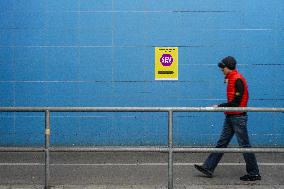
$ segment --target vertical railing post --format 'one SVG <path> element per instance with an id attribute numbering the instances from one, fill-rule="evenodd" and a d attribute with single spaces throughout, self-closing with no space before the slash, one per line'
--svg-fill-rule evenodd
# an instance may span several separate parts
<path id="1" fill-rule="evenodd" d="M 45 112 L 45 187 L 43 188 L 48 189 L 49 187 L 50 170 L 50 158 L 49 154 L 50 138 L 50 112 L 51 111 L 47 110 Z"/>
<path id="2" fill-rule="evenodd" d="M 168 112 L 168 150 L 169 148 L 168 155 L 168 189 L 173 189 L 173 148 L 172 150 L 173 146 L 173 111 L 171 110 L 169 111 Z"/>

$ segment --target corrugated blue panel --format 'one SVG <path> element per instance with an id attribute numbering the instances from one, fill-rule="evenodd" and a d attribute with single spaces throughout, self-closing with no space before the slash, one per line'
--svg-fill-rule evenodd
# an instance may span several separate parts
<path id="1" fill-rule="evenodd" d="M 174 117 L 175 123 L 174 121 L 175 129 L 175 136 L 178 141 L 179 135 L 206 134 L 210 133 L 213 134 L 219 134 L 221 128 L 223 124 L 222 119 L 224 117 L 223 113 L 175 113 L 176 116 Z"/>
<path id="2" fill-rule="evenodd" d="M 249 113 L 249 129 L 251 134 L 254 135 L 259 135 L 263 134 L 267 135 L 271 134 L 273 135 L 278 133 L 277 130 L 278 126 L 279 128 L 279 123 L 281 123 L 281 119 L 276 119 L 280 117 L 281 117 L 281 113 L 259 113 L 251 112 L 253 113 Z M 267 119 L 269 117 L 272 119 Z M 278 125 L 277 123 L 278 121 Z"/>
<path id="3" fill-rule="evenodd" d="M 14 66 L 13 70 L 15 73 L 14 79 L 17 81 L 42 81 L 47 79 L 47 60 L 46 62 L 47 54 L 47 49 L 43 48 L 22 48 L 18 47 L 20 48 L 14 48 L 14 61 L 13 66 Z"/>
<path id="4" fill-rule="evenodd" d="M 177 46 L 183 43 L 179 43 L 181 42 L 181 36 L 184 36 L 183 30 L 177 29 L 180 28 L 180 22 L 178 21 L 180 17 L 175 13 L 163 13 L 161 18 L 159 14 L 160 13 L 152 13 L 147 15 L 147 21 L 145 24 L 145 34 L 146 32 L 145 42 L 147 45 L 170 46 Z"/>
<path id="5" fill-rule="evenodd" d="M 135 82 L 124 82 L 122 83 L 118 83 L 114 85 L 114 92 L 116 101 L 113 102 L 115 106 L 135 106 L 135 104 L 141 104 L 141 106 L 184 106 L 188 104 L 184 103 L 181 103 L 183 100 L 188 99 L 194 100 L 199 102 L 203 100 L 210 99 L 216 99 L 216 93 L 221 94 L 224 98 L 223 91 L 217 90 L 213 91 L 214 86 L 212 85 L 209 89 L 208 86 L 204 87 L 199 87 L 205 84 L 205 82 L 193 83 L 185 83 L 165 82 L 157 83 L 151 82 L 147 83 Z M 198 93 L 198 96 L 194 95 Z M 127 93 L 124 92 L 127 91 Z M 207 92 L 210 91 L 210 93 Z"/>
<path id="6" fill-rule="evenodd" d="M 280 134 L 275 134 L 274 137 L 273 143 L 274 141 L 273 146 L 279 146 L 279 144 L 283 144 L 284 142 L 283 137 L 284 139 L 284 135 Z M 283 127 L 282 130 L 284 129 Z"/>
<path id="7" fill-rule="evenodd" d="M 79 13 L 77 12 L 48 12 L 46 15 L 46 28 L 49 29 L 58 29 L 73 30 L 78 28 L 79 24 Z"/>
<path id="8" fill-rule="evenodd" d="M 242 34 L 242 44 L 244 47 L 248 47 L 253 48 L 251 47 L 266 48 L 273 48 L 277 47 L 277 38 L 276 31 L 268 30 L 264 30 L 256 31 L 250 30 L 252 31 L 243 31 Z"/>
<path id="9" fill-rule="evenodd" d="M 15 106 L 45 106 L 47 105 L 49 100 L 47 97 L 47 88 L 45 83 L 41 82 L 18 82 L 20 83 L 15 83 L 15 89 L 14 93 L 15 97 Z"/>
<path id="10" fill-rule="evenodd" d="M 223 83 L 223 79 L 224 77 L 219 73 L 221 73 L 217 66 L 217 63 L 215 64 L 212 63 L 211 65 L 189 64 L 180 65 L 179 68 L 179 75 L 180 81 L 200 82 L 212 82 L 215 86 L 216 82 L 214 82 L 220 80 L 220 83 Z M 202 70 L 202 72 L 201 73 L 197 70 Z"/>
<path id="11" fill-rule="evenodd" d="M 103 29 L 101 30 L 106 29 L 108 30 L 112 28 L 112 13 L 104 12 L 84 12 L 80 13 L 80 28 L 83 29 L 96 29 L 94 28 Z"/>
<path id="12" fill-rule="evenodd" d="M 14 0 L 3 0 L 1 1 L 0 2 L 0 11 L 1 13 L 5 12 L 9 12 L 14 10 L 14 5 L 13 7 L 14 3 Z"/>
<path id="13" fill-rule="evenodd" d="M 18 115 L 15 119 L 15 145 L 27 145 L 32 144 L 38 146 L 43 146 L 44 142 L 45 142 L 44 137 L 44 116 L 40 116 L 34 117 L 33 116 L 29 117 L 20 116 Z"/>
<path id="14" fill-rule="evenodd" d="M 189 1 L 185 0 L 176 0 L 174 3 L 170 0 L 158 0 L 154 1 L 144 0 L 135 0 L 131 1 L 127 0 L 115 0 L 114 2 L 114 6 L 115 10 L 135 10 L 139 11 L 143 10 L 152 11 L 158 11 L 165 10 L 163 11 L 174 10 L 179 10 L 200 11 L 215 11 L 213 10 L 224 11 L 239 10 L 242 8 L 245 1 L 243 0 L 237 1 L 215 0 L 206 0 L 202 1 L 196 0 Z"/>
<path id="15" fill-rule="evenodd" d="M 80 32 L 80 45 L 85 46 L 111 46 L 112 44 L 112 31 L 110 30 L 92 29 L 81 29 Z"/>
<path id="16" fill-rule="evenodd" d="M 254 28 L 269 28 L 276 29 L 276 30 L 281 27 L 281 24 L 283 27 L 283 22 L 282 22 L 280 17 L 283 16 L 283 2 L 281 1 L 272 1 L 268 3 L 267 1 L 247 1 L 243 9 L 244 14 L 245 18 L 244 23 L 247 27 Z"/>
<path id="17" fill-rule="evenodd" d="M 163 16 L 159 16 L 160 13 L 131 13 L 117 13 L 115 19 L 115 39 L 119 40 L 114 42 L 117 44 L 124 45 L 144 45 L 145 43 L 148 45 L 158 44 L 167 45 L 187 45 L 198 46 L 202 45 L 209 46 L 227 46 L 229 38 L 231 46 L 246 47 L 259 46 L 259 42 L 264 47 L 268 42 L 267 46 L 274 46 L 276 41 L 274 32 L 271 27 L 266 27 L 262 28 L 249 26 L 244 25 L 240 13 L 210 13 L 198 14 L 196 13 L 180 15 L 172 12 L 168 13 L 163 13 Z"/>
<path id="18" fill-rule="evenodd" d="M 282 48 L 283 50 L 283 46 L 282 46 L 284 42 L 284 37 L 282 33 L 282 30 L 278 30 L 275 32 L 276 34 L 275 33 L 276 37 L 276 43 L 278 48 L 281 49 Z M 282 57 L 283 59 L 283 53 L 281 53 Z M 284 29 L 284 26 L 283 27 Z"/>
<path id="19" fill-rule="evenodd" d="M 158 30 L 168 32 L 171 30 L 182 31 L 194 30 L 193 31 L 199 30 L 225 29 L 237 29 L 242 28 L 242 17 L 241 13 L 219 12 L 205 12 L 203 13 L 193 12 L 178 14 L 175 12 L 168 12 L 162 13 L 156 12 L 150 13 L 145 14 L 145 18 L 147 22 L 146 26 L 153 29 L 161 28 Z M 180 28 L 184 28 L 181 30 Z"/>
<path id="20" fill-rule="evenodd" d="M 9 46 L 13 44 L 13 30 L 7 29 L 3 30 L 5 29 L 1 30 L 0 31 L 0 46 Z"/>
<path id="21" fill-rule="evenodd" d="M 80 10 L 83 11 L 111 11 L 112 9 L 112 0 L 80 0 Z"/>
<path id="22" fill-rule="evenodd" d="M 75 30 L 54 29 L 53 29 L 51 30 L 45 31 L 44 36 L 44 44 L 50 46 L 71 46 L 78 45 L 79 43 L 79 32 L 77 29 Z"/>
<path id="23" fill-rule="evenodd" d="M 111 85 L 104 83 L 80 82 L 52 82 L 50 83 L 43 84 L 46 88 L 44 92 L 46 92 L 43 97 L 47 97 L 47 103 L 51 106 L 107 106 L 107 105 L 111 106 L 113 101 L 115 100 L 115 95 L 113 95 Z M 37 103 L 40 105 L 40 102 Z"/>
<path id="24" fill-rule="evenodd" d="M 250 136 L 250 140 L 252 141 L 252 145 L 257 145 L 255 144 L 263 143 L 263 146 L 277 146 L 277 144 L 275 142 L 277 135 L 271 134 L 260 134 L 258 135 L 254 135 Z M 265 143 L 263 142 L 264 140 L 265 142 Z"/>
<path id="25" fill-rule="evenodd" d="M 67 144 L 72 144 L 73 141 L 74 144 L 76 140 L 72 141 L 72 140 L 75 136 L 76 138 L 76 134 L 80 134 L 79 127 L 80 119 L 81 118 L 69 116 L 71 117 L 52 117 L 51 122 L 52 120 L 52 133 L 54 137 L 53 137 L 51 142 L 54 143 L 64 144 L 64 141 L 67 141 L 67 137 L 69 137 Z M 78 130 L 77 132 L 75 131 Z"/>
<path id="26" fill-rule="evenodd" d="M 0 136 L 1 134 L 0 140 L 0 144 L 1 146 L 8 145 L 14 145 L 15 143 L 15 134 L 14 119 L 11 115 L 9 116 L 5 115 L 4 116 L 2 112 L 0 115 Z M 2 107 L 2 104 L 1 105 Z"/>
<path id="27" fill-rule="evenodd" d="M 13 26 L 17 29 L 43 29 L 46 25 L 46 21 L 45 23 L 46 18 L 45 14 L 44 14 L 41 12 L 17 12 L 17 10 L 14 14 Z"/>
<path id="28" fill-rule="evenodd" d="M 9 81 L 14 80 L 14 70 L 13 57 L 14 53 L 12 48 L 0 48 L 0 81 Z"/>
<path id="29" fill-rule="evenodd" d="M 0 106 L 13 106 L 15 104 L 14 101 L 14 92 L 15 94 L 14 87 L 14 83 L 7 83 L 3 82 L 5 83 L 0 83 Z"/>
<path id="30" fill-rule="evenodd" d="M 118 0 L 114 0 L 113 3 L 114 10 L 121 10 L 119 11 L 124 10 L 145 10 L 146 5 L 147 3 L 143 0 L 142 1 L 136 0 L 131 1 L 123 0 L 122 1 Z"/>
<path id="31" fill-rule="evenodd" d="M 82 12 L 80 15 L 80 23 L 78 27 L 80 28 L 80 45 L 87 46 L 100 46 L 100 45 L 104 46 L 108 46 L 112 45 L 112 40 L 113 42 L 112 35 L 113 35 L 112 28 L 112 14 L 110 13 L 96 12 Z"/>
<path id="32" fill-rule="evenodd" d="M 67 0 L 69 1 L 63 0 L 47 0 L 47 11 L 56 11 L 60 12 L 67 11 L 78 11 L 79 9 L 80 4 L 78 3 L 81 1 L 75 0 Z"/>
<path id="33" fill-rule="evenodd" d="M 120 45 L 124 45 L 129 46 L 129 45 L 133 46 L 140 45 L 144 45 L 146 40 L 145 35 L 146 35 L 145 24 L 144 14 L 142 13 L 115 13 L 113 24 L 114 34 L 113 32 L 114 38 L 114 44 L 120 46 Z M 149 32 L 151 31 L 146 31 Z"/>
<path id="34" fill-rule="evenodd" d="M 283 29 L 284 27 L 283 18 L 284 20 L 283 6 L 284 5 L 280 6 L 281 8 L 282 6 L 282 10 L 278 12 L 278 14 L 276 18 L 276 26 L 278 26 L 278 28 Z"/>
<path id="35" fill-rule="evenodd" d="M 120 145 L 124 145 L 126 142 L 126 145 L 149 145 L 153 144 L 158 145 L 167 145 L 167 122 L 166 113 L 159 113 L 152 115 L 152 113 L 131 113 L 127 114 L 118 114 L 114 117 L 113 126 L 116 132 L 113 132 L 120 134 L 117 136 L 115 136 L 115 139 L 118 140 Z"/>
<path id="36" fill-rule="evenodd" d="M 109 30 L 97 28 L 95 29 L 81 29 L 79 33 L 80 43 L 81 46 L 111 46 L 112 44 L 112 30 Z"/>
<path id="37" fill-rule="evenodd" d="M 0 116 L 0 130 L 1 136 L 6 135 L 13 135 L 15 133 L 14 122 L 14 117 L 12 113 L 8 114 L 1 113 Z"/>
<path id="38" fill-rule="evenodd" d="M 80 106 L 80 98 L 79 87 L 79 83 L 75 82 L 50 82 L 43 84 L 46 94 L 46 103 L 50 105 L 51 106 Z"/>
<path id="39" fill-rule="evenodd" d="M 254 98 L 254 96 L 250 95 L 251 97 L 250 96 L 249 106 L 256 107 L 282 107 L 284 106 L 284 102 L 283 98 L 281 99 L 277 99 L 261 98 Z M 269 117 L 268 119 L 270 119 Z"/>
<path id="40" fill-rule="evenodd" d="M 116 145 L 134 145 L 141 144 L 141 145 L 157 143 L 158 144 L 165 144 L 166 140 L 165 131 L 167 130 L 166 123 L 166 117 L 163 117 L 163 122 L 154 120 L 153 118 L 159 118 L 159 121 L 161 117 L 152 116 L 150 113 L 132 113 L 126 114 L 128 113 L 119 114 L 119 113 L 114 116 L 110 116 L 106 114 L 94 114 L 87 116 L 77 117 L 71 114 L 68 116 L 60 117 L 62 116 L 57 116 L 52 119 L 54 132 L 53 143 L 57 145 L 76 144 Z M 157 137 L 158 140 L 153 140 L 153 136 L 155 138 Z M 161 129 L 158 125 L 164 125 Z M 68 141 L 65 140 L 69 137 Z"/>
<path id="41" fill-rule="evenodd" d="M 23 0 L 9 0 L 14 3 L 14 11 L 18 11 L 33 12 L 44 12 L 46 9 L 47 5 L 47 1 L 43 0 L 39 1 L 29 0 L 21 1 Z"/>
<path id="42" fill-rule="evenodd" d="M 144 76 L 149 74 L 146 73 L 148 69 L 146 69 L 149 62 L 145 62 L 145 58 L 147 55 L 145 52 L 145 48 L 118 48 L 114 50 L 113 55 L 113 79 L 116 81 L 139 81 L 152 80 L 152 78 L 148 78 Z"/>
<path id="43" fill-rule="evenodd" d="M 45 41 L 45 31 L 40 29 L 16 29 L 12 31 L 13 38 L 12 40 L 13 42 L 11 43 L 15 46 L 39 46 L 44 45 Z"/>
<path id="44" fill-rule="evenodd" d="M 46 62 L 45 65 L 45 70 L 47 74 L 47 80 L 54 81 L 77 81 L 79 78 L 79 73 L 78 68 L 80 67 L 80 63 L 79 62 L 80 58 L 79 54 L 80 54 L 79 48 L 51 48 L 47 50 Z"/>
<path id="45" fill-rule="evenodd" d="M 89 45 L 98 46 L 98 45 L 107 46 L 112 45 L 112 15 L 111 13 L 91 12 L 84 12 L 80 14 L 80 26 L 79 24 L 80 32 L 80 45 L 82 45 L 91 46 Z"/>
<path id="46" fill-rule="evenodd" d="M 238 68 L 247 79 L 250 91 L 250 106 L 284 107 L 283 88 L 284 81 L 282 76 L 284 59 L 283 48 L 283 0 L 249 0 L 232 1 L 224 0 L 178 0 L 174 1 L 166 0 L 80 0 L 47 0 L 38 2 L 30 0 L 2 0 L 0 4 L 0 65 L 0 86 L 1 106 L 209 106 L 226 101 L 226 86 L 223 82 L 223 76 L 216 65 L 223 57 L 231 55 L 238 59 Z M 83 113 L 71 114 L 67 113 L 59 114 L 52 113 L 52 129 L 55 133 L 52 143 L 63 145 L 84 145 L 88 144 L 117 145 L 146 145 L 167 143 L 167 119 L 165 113 L 117 113 L 95 114 Z M 174 143 L 178 145 L 215 145 L 223 123 L 223 113 L 177 113 L 174 118 Z M 32 113 L 8 115 L 4 114 L 1 124 L 11 125 L 13 130 L 7 129 L 1 137 L 1 144 L 21 145 L 30 144 L 41 144 L 43 134 L 37 129 L 43 126 L 43 116 Z M 264 145 L 283 145 L 283 114 L 250 114 L 249 128 L 253 144 Z M 179 47 L 179 81 L 155 81 L 154 72 L 154 48 L 158 46 L 170 46 Z M 237 144 L 234 138 L 233 144 Z"/>
<path id="47" fill-rule="evenodd" d="M 182 37 L 180 37 L 180 44 L 183 44 L 184 46 L 203 47 L 208 48 L 208 49 L 205 50 L 210 50 L 209 48 L 210 48 L 216 52 L 216 47 L 222 48 L 226 49 L 228 46 L 228 42 L 232 45 L 228 48 L 230 48 L 234 47 L 234 51 L 237 48 L 241 48 L 246 45 L 242 43 L 240 43 L 242 40 L 242 36 L 243 32 L 242 31 L 234 30 L 229 31 L 221 30 L 201 30 L 197 31 L 191 30 L 187 30 L 189 31 L 184 31 Z M 203 51 L 204 54 L 208 54 L 204 56 L 211 56 L 210 55 L 207 51 Z M 181 39 L 185 37 L 185 40 Z M 232 39 L 229 42 L 228 39 Z M 203 56 L 201 57 L 198 58 L 203 58 Z M 198 50 L 202 50 L 204 49 L 200 49 Z"/>
<path id="48" fill-rule="evenodd" d="M 0 133 L 1 137 L 0 142 L 1 145 L 8 145 L 19 146 L 32 144 L 35 145 L 43 145 L 44 143 L 44 117 L 42 114 L 34 117 L 35 116 L 22 116 L 24 115 L 20 113 L 14 114 L 15 113 L 10 113 L 5 115 L 1 114 L 0 117 Z"/>
<path id="49" fill-rule="evenodd" d="M 112 84 L 109 82 L 84 82 L 79 84 L 79 94 L 78 98 L 80 99 L 80 106 L 113 106 L 113 102 L 116 100 L 114 95 L 113 92 Z"/>
<path id="50" fill-rule="evenodd" d="M 112 68 L 113 62 L 112 64 L 113 59 L 112 57 L 113 55 L 112 48 L 81 48 L 80 51 L 80 62 L 78 68 L 79 76 L 79 80 L 86 81 L 111 81 L 112 79 Z"/>
<path id="51" fill-rule="evenodd" d="M 262 11 L 259 11 L 259 8 L 257 12 L 253 11 L 244 12 L 244 27 L 247 28 L 266 28 L 268 29 L 275 28 L 276 24 L 275 20 L 276 14 L 278 12 L 274 11 L 268 10 L 263 9 L 264 7 L 260 7 L 262 8 Z"/>
<path id="52" fill-rule="evenodd" d="M 216 144 L 217 139 L 218 141 L 218 136 L 216 135 L 201 134 L 197 135 L 187 135 L 179 136 L 179 140 L 173 144 L 175 145 L 173 146 L 183 146 L 189 144 L 191 145 L 189 146 L 203 146 L 201 145 L 208 146 L 215 146 Z"/>
<path id="53" fill-rule="evenodd" d="M 1 12 L 0 17 L 0 29 L 10 29 L 14 28 L 15 17 L 13 13 L 14 12 Z"/>

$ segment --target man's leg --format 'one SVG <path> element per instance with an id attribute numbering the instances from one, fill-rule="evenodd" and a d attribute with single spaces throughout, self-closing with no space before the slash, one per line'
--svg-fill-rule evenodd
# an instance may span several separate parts
<path id="1" fill-rule="evenodd" d="M 238 142 L 240 147 L 246 148 L 250 148 L 251 146 L 249 140 L 247 129 L 247 116 L 238 116 L 240 117 L 235 117 L 233 121 L 233 125 L 236 135 Z M 248 174 L 249 175 L 254 176 L 259 175 L 259 171 L 255 155 L 254 153 L 243 153 L 244 158 L 246 163 L 246 170 Z M 259 180 L 261 179 L 256 179 Z"/>
<path id="2" fill-rule="evenodd" d="M 230 117 L 226 117 L 224 123 L 222 132 L 220 137 L 217 143 L 216 148 L 226 148 L 230 142 L 234 134 L 234 130 L 233 130 L 231 122 Z M 213 173 L 216 167 L 221 159 L 223 155 L 223 153 L 211 153 L 206 160 L 203 165 L 203 167 Z"/>

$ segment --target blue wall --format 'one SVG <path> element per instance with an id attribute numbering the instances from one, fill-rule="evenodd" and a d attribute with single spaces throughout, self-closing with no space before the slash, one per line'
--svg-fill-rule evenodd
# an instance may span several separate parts
<path id="1" fill-rule="evenodd" d="M 0 5 L 0 106 L 208 106 L 224 102 L 226 86 L 223 82 L 223 77 L 216 65 L 219 60 L 228 55 L 236 56 L 238 62 L 238 68 L 248 80 L 250 91 L 250 106 L 259 107 L 284 107 L 284 33 L 284 0 L 167 0 L 1 0 Z M 85 145 L 89 144 L 104 145 L 161 145 L 167 142 L 167 113 L 51 113 L 52 145 Z M 179 145 L 214 145 L 222 127 L 223 113 L 174 113 L 174 144 Z M 43 145 L 44 120 L 43 113 L 0 113 L 0 145 Z M 250 113 L 249 128 L 253 145 L 279 146 L 284 144 L 284 113 Z M 168 46 L 179 47 L 179 81 L 154 81 L 154 50 L 155 46 Z"/>

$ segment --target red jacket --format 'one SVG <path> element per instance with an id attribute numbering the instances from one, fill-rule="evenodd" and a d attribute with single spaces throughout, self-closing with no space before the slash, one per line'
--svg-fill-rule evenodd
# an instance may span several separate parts
<path id="1" fill-rule="evenodd" d="M 244 86 L 244 90 L 243 94 L 239 107 L 247 107 L 248 99 L 249 99 L 248 88 L 247 83 L 245 79 L 237 70 L 234 70 L 232 71 L 226 75 L 226 79 L 228 80 L 227 87 L 227 101 L 229 102 L 233 100 L 235 96 L 235 84 L 237 79 L 241 79 L 242 82 Z M 225 114 L 241 114 L 244 112 L 225 112 Z"/>

